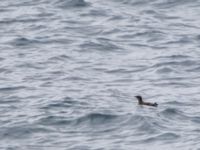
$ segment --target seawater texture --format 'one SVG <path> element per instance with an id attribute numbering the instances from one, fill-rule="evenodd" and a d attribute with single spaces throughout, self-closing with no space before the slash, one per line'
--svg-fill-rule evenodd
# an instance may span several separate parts
<path id="1" fill-rule="evenodd" d="M 70 0 L 1 0 L 0 7 L 0 140 L 0 149 L 5 150 L 138 150 L 154 150 L 167 149 L 196 150 L 200 149 L 200 18 L 200 0 L 194 0 Z M 160 105 L 156 108 L 138 106 L 134 96 L 139 94 L 150 102 L 156 102 Z"/>

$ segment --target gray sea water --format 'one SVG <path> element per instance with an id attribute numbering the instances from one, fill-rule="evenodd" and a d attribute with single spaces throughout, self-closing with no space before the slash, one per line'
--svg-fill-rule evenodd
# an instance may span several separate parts
<path id="1" fill-rule="evenodd" d="M 194 0 L 59 0 L 1 0 L 0 5 L 0 138 L 0 149 L 5 150 L 159 150 L 163 149 L 170 150 L 174 149 L 187 150 L 200 150 L 200 0 Z M 136 95 L 142 95 L 146 101 L 159 103 L 157 108 L 137 105 Z"/>

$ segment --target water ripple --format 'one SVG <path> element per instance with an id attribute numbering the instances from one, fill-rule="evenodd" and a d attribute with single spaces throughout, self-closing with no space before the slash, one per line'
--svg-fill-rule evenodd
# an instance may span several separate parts
<path id="1" fill-rule="evenodd" d="M 56 3 L 56 5 L 60 6 L 61 8 L 65 8 L 72 7 L 70 8 L 77 7 L 82 7 L 90 5 L 88 4 L 90 3 L 83 1 L 85 0 L 58 0 Z"/>

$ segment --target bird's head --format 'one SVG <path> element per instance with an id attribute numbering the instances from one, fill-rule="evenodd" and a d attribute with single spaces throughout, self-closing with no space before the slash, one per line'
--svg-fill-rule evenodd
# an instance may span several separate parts
<path id="1" fill-rule="evenodd" d="M 139 96 L 135 96 L 137 99 L 139 104 L 142 104 L 143 102 L 142 97 L 138 95 Z"/>

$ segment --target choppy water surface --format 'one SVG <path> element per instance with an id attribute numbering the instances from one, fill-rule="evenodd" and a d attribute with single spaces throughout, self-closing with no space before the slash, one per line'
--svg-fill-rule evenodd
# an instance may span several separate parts
<path id="1" fill-rule="evenodd" d="M 0 4 L 0 137 L 0 149 L 13 150 L 51 150 L 114 150 L 149 149 L 156 150 L 165 149 L 200 149 L 200 42 L 200 1 L 195 0 L 77 0 L 2 0 Z M 134 96 L 140 94 L 151 102 L 159 102 L 159 108 L 139 107 Z"/>

